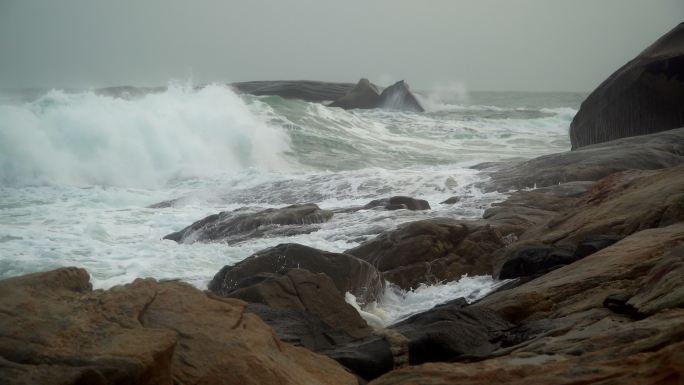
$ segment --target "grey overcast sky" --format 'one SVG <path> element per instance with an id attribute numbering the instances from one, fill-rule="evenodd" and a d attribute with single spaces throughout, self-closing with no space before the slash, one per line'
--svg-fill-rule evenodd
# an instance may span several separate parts
<path id="1" fill-rule="evenodd" d="M 424 89 L 443 84 L 461 83 L 471 90 L 589 91 L 620 66 L 684 19 L 684 0 L 335 0 L 202 0 L 0 0 L 0 87 L 97 87 L 119 85 L 164 85 L 169 80 L 191 80 L 197 83 L 276 79 L 299 79 L 354 81 L 363 76 L 382 84 L 392 80 L 406 79 L 414 88 Z"/>

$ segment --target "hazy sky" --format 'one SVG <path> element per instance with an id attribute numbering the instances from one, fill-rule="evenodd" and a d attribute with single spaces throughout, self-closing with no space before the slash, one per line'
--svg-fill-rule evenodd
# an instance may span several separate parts
<path id="1" fill-rule="evenodd" d="M 272 79 L 301 79 L 352 81 L 364 76 L 383 85 L 391 80 L 406 79 L 414 88 L 423 89 L 442 84 L 463 84 L 470 90 L 565 90 L 588 91 L 664 33 L 684 19 L 684 0 L 345 0 L 218 0 L 214 1 L 166 0 L 0 0 L 0 87 L 96 87 L 118 85 L 162 85 L 170 79 L 192 79 L 195 83 Z"/>

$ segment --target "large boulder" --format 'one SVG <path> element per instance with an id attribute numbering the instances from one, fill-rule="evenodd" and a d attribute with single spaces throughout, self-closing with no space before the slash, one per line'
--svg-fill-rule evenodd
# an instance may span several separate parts
<path id="1" fill-rule="evenodd" d="M 435 218 L 402 224 L 395 230 L 387 231 L 368 241 L 345 252 L 368 262 L 379 269 L 387 280 L 405 289 L 415 288 L 423 283 L 433 283 L 458 279 L 464 274 L 492 274 L 491 253 L 505 245 L 502 235 L 493 227 L 481 221 L 462 221 L 444 218 Z"/>
<path id="2" fill-rule="evenodd" d="M 297 244 L 281 244 L 261 251 L 232 266 L 225 266 L 217 273 L 209 284 L 209 290 L 220 295 L 225 296 L 237 289 L 246 286 L 254 281 L 254 277 L 264 273 L 282 273 L 289 269 L 305 269 L 314 273 L 323 273 L 332 279 L 337 289 L 342 293 L 350 292 L 357 297 L 360 303 L 366 303 L 376 300 L 382 291 L 384 282 L 382 276 L 374 266 L 349 254 L 328 252 Z"/>
<path id="3" fill-rule="evenodd" d="M 490 190 L 507 191 L 513 189 L 519 189 L 550 186 L 576 181 L 595 181 L 619 171 L 634 170 L 648 170 L 668 168 L 684 163 L 684 127 L 649 135 L 619 139 L 609 142 L 583 147 L 578 150 L 542 156 L 525 162 L 503 166 L 490 173 L 491 181 L 484 188 Z"/>
<path id="4" fill-rule="evenodd" d="M 316 204 L 301 204 L 275 209 L 275 208 L 252 212 L 243 209 L 215 214 L 198 221 L 179 231 L 165 236 L 164 239 L 169 239 L 181 243 L 206 242 L 217 242 L 234 243 L 253 238 L 282 235 L 293 235 L 310 233 L 318 230 L 317 224 L 324 223 L 331 219 L 334 214 L 330 211 L 320 209 Z"/>
<path id="5" fill-rule="evenodd" d="M 268 273 L 255 276 L 248 280 L 243 280 L 238 288 L 226 294 L 227 297 L 238 298 L 250 303 L 261 303 L 275 309 L 301 310 L 321 320 L 333 329 L 340 330 L 355 338 L 367 337 L 371 333 L 371 329 L 354 308 L 345 301 L 344 294 L 339 291 L 332 280 L 325 273 L 313 273 L 303 269 L 290 269 L 278 274 Z"/>
<path id="6" fill-rule="evenodd" d="M 684 23 L 681 23 L 609 77 L 583 102 L 570 127 L 570 136 L 573 149 L 625 137 L 652 133 L 684 126 Z"/>
<path id="7" fill-rule="evenodd" d="M 424 112 L 424 109 L 415 96 L 410 90 L 408 84 L 401 80 L 383 90 L 379 98 L 378 104 L 380 108 L 395 110 L 417 112 Z"/>
<path id="8" fill-rule="evenodd" d="M 238 92 L 260 96 L 278 96 L 290 99 L 299 99 L 311 102 L 320 102 L 336 100 L 345 95 L 355 86 L 351 83 L 337 83 L 314 81 L 249 81 L 232 83 L 231 86 Z"/>
<path id="9" fill-rule="evenodd" d="M 370 109 L 378 107 L 380 99 L 380 93 L 377 86 L 371 83 L 368 79 L 362 78 L 347 94 L 337 99 L 328 106 L 333 107 L 339 107 L 345 109 Z"/>
<path id="10" fill-rule="evenodd" d="M 271 328 L 254 315 L 245 312 L 245 303 L 239 300 L 214 298 L 187 284 L 176 282 L 159 283 L 151 279 L 140 280 L 105 291 L 92 291 L 88 275 L 83 269 L 65 268 L 49 272 L 33 274 L 0 281 L 0 384 L 169 384 L 261 384 L 268 383 L 291 384 L 357 384 L 356 378 L 333 360 L 282 342 L 275 336 Z"/>

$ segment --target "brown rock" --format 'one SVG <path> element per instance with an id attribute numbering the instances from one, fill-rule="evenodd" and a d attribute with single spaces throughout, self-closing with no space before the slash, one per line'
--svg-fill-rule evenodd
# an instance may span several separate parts
<path id="1" fill-rule="evenodd" d="M 519 324 L 498 341 L 502 348 L 491 353 L 488 358 L 478 362 L 427 364 L 393 371 L 375 380 L 370 384 L 487 384 L 504 382 L 514 384 L 679 384 L 684 381 L 684 311 L 679 294 L 683 281 L 678 277 L 684 242 L 684 221 L 670 226 L 639 231 L 612 245 L 585 258 L 509 290 L 498 291 L 469 308 L 497 312 L 510 322 Z M 651 316 L 634 319 L 632 315 L 617 313 L 604 306 L 605 298 L 628 298 L 640 309 L 647 310 Z"/>
<path id="2" fill-rule="evenodd" d="M 245 302 L 233 299 L 214 299 L 187 284 L 175 282 L 158 283 L 150 278 L 104 291 L 91 291 L 87 273 L 83 269 L 65 268 L 0 281 L 0 384 L 40 383 L 45 384 L 247 384 L 279 383 L 288 384 L 357 384 L 356 378 L 330 359 L 279 341 L 270 328 L 254 315 L 244 313 Z"/>
<path id="3" fill-rule="evenodd" d="M 386 279 L 405 289 L 416 287 L 422 283 L 432 283 L 444 280 L 458 279 L 464 274 L 491 274 L 491 253 L 505 245 L 499 232 L 494 228 L 480 221 L 461 221 L 443 218 L 418 221 L 400 225 L 397 229 L 385 232 L 355 248 L 346 251 L 346 253 L 357 256 L 377 267 Z"/>

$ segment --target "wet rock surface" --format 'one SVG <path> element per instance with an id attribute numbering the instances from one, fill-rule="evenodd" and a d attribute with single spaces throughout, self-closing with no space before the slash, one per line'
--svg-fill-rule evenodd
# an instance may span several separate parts
<path id="1" fill-rule="evenodd" d="M 434 283 L 440 281 L 458 279 L 464 274 L 489 274 L 491 270 L 491 253 L 505 245 L 501 235 L 496 229 L 483 222 L 477 221 L 462 221 L 444 218 L 436 218 L 402 224 L 397 229 L 388 231 L 346 252 L 368 262 L 377 268 L 387 280 L 405 289 L 416 287 L 422 283 Z"/>
<path id="2" fill-rule="evenodd" d="M 420 103 L 410 90 L 408 84 L 402 80 L 384 89 L 379 97 L 378 105 L 382 108 L 386 109 L 395 110 L 417 112 L 424 112 L 424 109 Z"/>
<path id="3" fill-rule="evenodd" d="M 263 273 L 282 273 L 290 269 L 305 269 L 314 273 L 324 273 L 331 279 L 337 289 L 342 293 L 350 292 L 356 296 L 360 303 L 367 303 L 377 299 L 383 288 L 383 279 L 379 271 L 370 264 L 351 255 L 342 253 L 332 253 L 297 244 L 283 244 L 258 252 L 254 255 L 232 266 L 226 266 L 219 271 L 209 284 L 209 290 L 220 295 L 229 295 L 232 291 L 255 283 L 253 278 Z"/>
<path id="4" fill-rule="evenodd" d="M 238 298 L 250 303 L 260 303 L 275 309 L 301 310 L 319 319 L 332 328 L 347 334 L 355 339 L 370 336 L 371 330 L 355 309 L 345 301 L 344 294 L 339 291 L 330 277 L 323 273 L 313 273 L 303 269 L 290 269 L 278 274 L 269 273 L 257 275 L 248 280 L 243 280 L 238 288 L 226 294 L 227 297 Z"/>
<path id="5" fill-rule="evenodd" d="M 330 211 L 320 209 L 316 204 L 301 204 L 288 206 L 276 209 L 269 209 L 253 212 L 246 209 L 240 209 L 229 212 L 223 212 L 206 217 L 179 231 L 165 236 L 164 239 L 173 240 L 180 243 L 207 242 L 214 242 L 237 243 L 251 238 L 303 234 L 314 232 L 318 230 L 318 224 L 329 221 L 334 214 Z"/>

